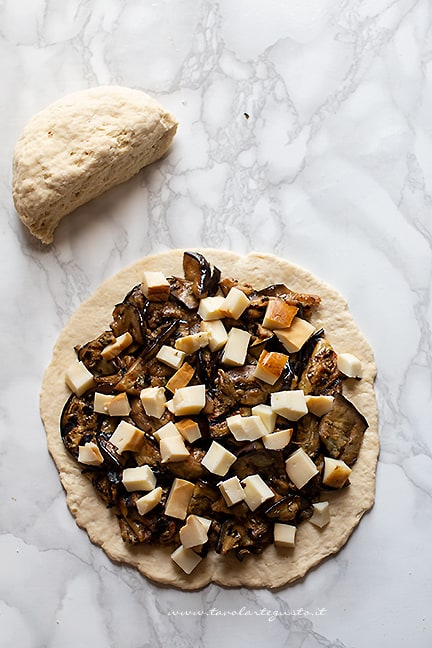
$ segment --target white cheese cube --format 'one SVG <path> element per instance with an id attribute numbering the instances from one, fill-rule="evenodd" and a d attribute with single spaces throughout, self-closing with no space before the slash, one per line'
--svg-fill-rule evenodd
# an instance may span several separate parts
<path id="1" fill-rule="evenodd" d="M 107 412 L 109 416 L 128 416 L 131 410 L 131 406 L 129 402 L 127 394 L 124 392 L 118 394 L 108 401 L 106 406 L 107 408 Z"/>
<path id="2" fill-rule="evenodd" d="M 284 329 L 275 330 L 276 335 L 286 350 L 290 353 L 294 353 L 300 350 L 304 343 L 308 340 L 315 330 L 315 327 L 305 320 L 296 316 L 292 322 L 291 327 Z"/>
<path id="3" fill-rule="evenodd" d="M 200 329 L 208 334 L 208 344 L 209 348 L 213 353 L 223 348 L 227 341 L 228 335 L 225 327 L 222 321 L 218 319 L 216 320 L 206 321 L 202 321 L 200 325 Z"/>
<path id="4" fill-rule="evenodd" d="M 188 548 L 197 547 L 208 542 L 208 532 L 212 521 L 197 515 L 189 515 L 186 520 L 186 524 L 179 530 L 179 535 L 181 543 L 184 548 Z"/>
<path id="5" fill-rule="evenodd" d="M 274 412 L 291 421 L 296 421 L 306 414 L 307 414 L 308 410 L 303 390 L 293 390 L 289 391 L 284 391 L 276 392 L 271 394 L 271 406 Z"/>
<path id="6" fill-rule="evenodd" d="M 262 441 L 265 447 L 270 450 L 280 450 L 286 447 L 290 443 L 293 433 L 293 429 L 291 428 L 277 431 L 267 435 L 262 438 Z"/>
<path id="7" fill-rule="evenodd" d="M 237 476 L 234 476 L 218 484 L 219 488 L 224 499 L 228 507 L 235 505 L 245 499 L 245 493 L 243 488 Z"/>
<path id="8" fill-rule="evenodd" d="M 93 410 L 97 413 L 108 415 L 108 411 L 107 404 L 115 398 L 115 395 L 111 395 L 95 392 L 94 396 Z"/>
<path id="9" fill-rule="evenodd" d="M 227 341 L 222 356 L 222 363 L 229 366 L 242 366 L 245 362 L 246 357 L 251 335 L 249 332 L 235 327 L 232 327 L 229 332 Z"/>
<path id="10" fill-rule="evenodd" d="M 133 337 L 129 332 L 125 332 L 125 333 L 117 337 L 114 342 L 106 346 L 101 352 L 102 357 L 107 360 L 111 360 L 120 354 L 124 350 L 133 343 Z"/>
<path id="11" fill-rule="evenodd" d="M 116 446 L 118 453 L 121 454 L 125 451 L 137 452 L 141 449 L 144 439 L 144 432 L 131 424 L 123 420 L 122 419 L 109 440 L 112 444 Z"/>
<path id="12" fill-rule="evenodd" d="M 259 416 L 254 415 L 248 416 L 235 415 L 227 417 L 226 421 L 229 429 L 237 441 L 253 441 L 266 435 L 267 433 L 267 429 Z"/>
<path id="13" fill-rule="evenodd" d="M 190 419 L 183 419 L 176 422 L 175 426 L 183 438 L 190 443 L 192 443 L 202 437 L 201 433 L 200 428 L 197 422 Z"/>
<path id="14" fill-rule="evenodd" d="M 345 376 L 353 378 L 361 378 L 363 374 L 361 361 L 357 357 L 350 353 L 342 353 L 337 355 L 337 367 Z"/>
<path id="15" fill-rule="evenodd" d="M 189 457 L 189 452 L 185 445 L 182 437 L 177 432 L 177 436 L 169 436 L 160 440 L 161 463 L 163 463 L 182 461 Z"/>
<path id="16" fill-rule="evenodd" d="M 255 406 L 251 408 L 252 415 L 259 416 L 266 427 L 268 433 L 272 433 L 275 427 L 277 415 L 269 405 L 261 404 Z"/>
<path id="17" fill-rule="evenodd" d="M 65 379 L 66 385 L 78 396 L 80 396 L 95 385 L 93 375 L 86 367 L 82 361 L 75 360 L 69 367 L 66 372 Z"/>
<path id="18" fill-rule="evenodd" d="M 328 413 L 332 408 L 334 400 L 333 396 L 320 395 L 316 396 L 307 395 L 305 398 L 308 411 L 317 416 L 320 417 Z"/>
<path id="19" fill-rule="evenodd" d="M 149 301 L 158 301 L 162 302 L 167 301 L 170 293 L 170 285 L 163 273 L 158 271 L 144 271 L 143 278 L 141 285 L 143 292 Z"/>
<path id="20" fill-rule="evenodd" d="M 288 303 L 280 298 L 276 297 L 274 298 L 270 298 L 267 306 L 262 324 L 266 328 L 271 330 L 282 329 L 290 327 L 294 318 L 298 311 L 297 307 Z"/>
<path id="21" fill-rule="evenodd" d="M 153 435 L 157 441 L 171 437 L 179 436 L 179 432 L 175 424 L 171 421 L 154 431 Z"/>
<path id="22" fill-rule="evenodd" d="M 136 506 L 138 511 L 140 515 L 144 515 L 153 509 L 158 505 L 161 500 L 162 494 L 162 487 L 157 487 L 145 495 L 136 500 Z"/>
<path id="23" fill-rule="evenodd" d="M 287 458 L 285 463 L 287 475 L 297 488 L 300 489 L 318 473 L 318 468 L 312 460 L 302 448 L 299 448 Z"/>
<path id="24" fill-rule="evenodd" d="M 197 566 L 201 562 L 202 558 L 195 552 L 189 548 L 185 548 L 181 545 L 171 554 L 171 558 L 186 574 L 190 574 Z"/>
<path id="25" fill-rule="evenodd" d="M 88 442 L 82 446 L 79 446 L 78 451 L 78 461 L 81 463 L 92 466 L 97 466 L 102 464 L 104 460 L 99 448 L 96 443 L 92 442 Z"/>
<path id="26" fill-rule="evenodd" d="M 164 388 L 155 386 L 142 389 L 140 393 L 140 399 L 146 414 L 153 417 L 160 419 L 165 411 L 166 398 Z"/>
<path id="27" fill-rule="evenodd" d="M 194 374 L 195 370 L 191 365 L 186 362 L 184 362 L 180 368 L 173 374 L 166 384 L 166 388 L 173 393 L 178 389 L 187 386 L 191 380 Z"/>
<path id="28" fill-rule="evenodd" d="M 243 313 L 248 306 L 250 302 L 247 296 L 241 290 L 236 287 L 232 287 L 225 298 L 224 301 L 220 307 L 220 311 L 227 317 L 232 318 L 237 320 Z"/>
<path id="29" fill-rule="evenodd" d="M 242 480 L 242 484 L 244 489 L 246 503 L 251 511 L 256 510 L 261 504 L 275 496 L 274 492 L 272 491 L 258 474 L 254 474 L 247 477 Z"/>
<path id="30" fill-rule="evenodd" d="M 230 452 L 217 442 L 213 441 L 209 449 L 202 459 L 201 464 L 208 470 L 214 474 L 221 476 L 225 476 L 231 466 L 236 460 L 236 456 Z"/>
<path id="31" fill-rule="evenodd" d="M 281 523 L 275 523 L 274 528 L 274 545 L 283 548 L 293 548 L 295 544 L 296 527 L 292 525 Z"/>
<path id="32" fill-rule="evenodd" d="M 263 350 L 259 358 L 254 374 L 255 378 L 259 379 L 268 384 L 274 385 L 275 383 L 281 375 L 286 364 L 289 358 L 284 354 L 276 352 L 270 352 Z"/>
<path id="33" fill-rule="evenodd" d="M 320 528 L 322 528 L 330 522 L 330 516 L 329 505 L 328 501 L 325 501 L 312 504 L 313 509 L 313 515 L 308 519 L 311 523 Z"/>
<path id="34" fill-rule="evenodd" d="M 205 384 L 201 384 L 199 385 L 188 386 L 176 390 L 173 397 L 173 404 L 174 414 L 177 416 L 183 416 L 197 414 L 202 410 L 206 403 Z"/>
<path id="35" fill-rule="evenodd" d="M 159 361 L 176 370 L 178 370 L 182 364 L 186 356 L 184 352 L 174 348 L 167 345 L 162 345 L 156 356 Z"/>
<path id="36" fill-rule="evenodd" d="M 194 334 L 187 335 L 179 338 L 175 341 L 175 348 L 184 352 L 187 354 L 191 354 L 204 347 L 208 345 L 209 339 L 208 333 L 204 331 L 199 332 Z"/>
<path id="37" fill-rule="evenodd" d="M 156 485 L 156 478 L 150 466 L 146 465 L 145 465 L 124 469 L 122 475 L 122 482 L 128 492 L 139 491 L 150 491 L 154 489 Z"/>
<path id="38" fill-rule="evenodd" d="M 224 316 L 220 309 L 225 300 L 224 296 L 211 296 L 201 299 L 200 301 L 197 313 L 198 313 L 202 320 L 208 321 L 217 320 L 223 318 Z"/>
<path id="39" fill-rule="evenodd" d="M 352 471 L 352 469 L 342 460 L 328 457 L 324 457 L 324 463 L 323 484 L 335 488 L 341 488 L 346 482 Z"/>
<path id="40" fill-rule="evenodd" d="M 178 478 L 175 478 L 168 496 L 165 507 L 165 515 L 179 519 L 184 519 L 186 518 L 188 506 L 194 490 L 194 484 L 186 480 Z"/>

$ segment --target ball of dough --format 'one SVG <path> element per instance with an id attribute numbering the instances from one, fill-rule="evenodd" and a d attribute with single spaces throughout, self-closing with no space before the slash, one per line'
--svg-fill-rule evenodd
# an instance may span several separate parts
<path id="1" fill-rule="evenodd" d="M 116 86 L 101 86 L 70 94 L 51 104 L 32 118 L 25 127 L 15 147 L 13 162 L 12 192 L 16 209 L 20 218 L 34 236 L 47 244 L 52 242 L 55 229 L 63 217 L 108 189 L 129 179 L 145 166 L 159 159 L 167 150 L 176 132 L 177 124 L 176 119 L 156 101 L 142 91 Z"/>

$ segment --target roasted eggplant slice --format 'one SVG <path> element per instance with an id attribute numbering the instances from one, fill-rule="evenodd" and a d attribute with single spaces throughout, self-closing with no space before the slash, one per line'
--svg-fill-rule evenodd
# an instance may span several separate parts
<path id="1" fill-rule="evenodd" d="M 183 268 L 185 279 L 192 283 L 192 293 L 198 298 L 203 298 L 207 296 L 212 274 L 210 265 L 203 255 L 199 253 L 185 252 L 183 258 Z"/>
<path id="2" fill-rule="evenodd" d="M 334 458 L 341 459 L 349 466 L 354 464 L 358 456 L 365 431 L 368 427 L 368 423 L 364 416 L 360 413 L 352 403 L 341 394 L 337 394 L 330 412 L 322 417 L 319 426 L 319 435 L 327 450 L 329 455 Z"/>
<path id="3" fill-rule="evenodd" d="M 99 423 L 99 415 L 94 412 L 93 407 L 93 395 L 89 393 L 81 397 L 72 394 L 68 399 L 62 411 L 60 422 L 60 432 L 65 447 L 72 456 L 77 460 L 79 451 L 78 446 L 88 442 L 96 442 Z"/>

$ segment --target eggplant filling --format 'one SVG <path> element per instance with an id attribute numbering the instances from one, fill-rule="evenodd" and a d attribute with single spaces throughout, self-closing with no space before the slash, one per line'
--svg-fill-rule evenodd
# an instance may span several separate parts
<path id="1" fill-rule="evenodd" d="M 294 538 L 295 528 L 304 521 L 316 517 L 316 504 L 325 502 L 327 490 L 349 488 L 349 475 L 359 453 L 368 421 L 343 394 L 343 380 L 360 376 L 341 369 L 339 357 L 320 328 L 317 332 L 310 323 L 311 314 L 320 306 L 319 296 L 294 292 L 281 283 L 261 289 L 224 277 L 199 253 L 185 252 L 183 259 L 184 277 L 165 277 L 150 271 L 114 308 L 110 328 L 82 346 L 74 347 L 78 358 L 65 377 L 72 392 L 63 409 L 60 426 L 64 447 L 81 465 L 101 499 L 115 512 L 123 541 L 130 544 L 157 543 L 177 547 L 172 557 L 188 574 L 209 550 L 224 555 L 232 552 L 240 560 L 263 551 L 271 543 L 292 547 L 286 531 Z"/>

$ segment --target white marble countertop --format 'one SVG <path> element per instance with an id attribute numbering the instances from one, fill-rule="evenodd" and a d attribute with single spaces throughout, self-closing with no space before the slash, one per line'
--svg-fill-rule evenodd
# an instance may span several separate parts
<path id="1" fill-rule="evenodd" d="M 431 371 L 432 179 L 432 6 L 430 0 L 233 0 L 78 1 L 4 0 L 0 5 L 0 65 L 3 91 L 0 103 L 2 379 L 0 450 L 0 647 L 10 648 L 143 648 L 147 646 L 288 646 L 292 648 L 429 647 L 432 642 L 432 551 Z M 150 584 L 133 569 L 113 564 L 78 528 L 68 510 L 56 470 L 48 453 L 38 409 L 39 387 L 56 338 L 72 312 L 109 275 L 144 255 L 171 248 L 195 246 L 273 252 L 304 266 L 341 291 L 376 354 L 381 446 L 375 505 L 343 549 L 297 584 L 278 591 L 225 590 L 213 585 L 193 594 Z M 18 220 L 11 197 L 11 162 L 14 145 L 29 116 L 70 91 L 101 84 L 120 84 L 146 90 L 173 112 L 181 124 L 168 157 L 63 221 L 51 246 L 43 246 L 29 235 Z M 276 610 L 277 618 L 270 619 L 263 610 Z"/>

